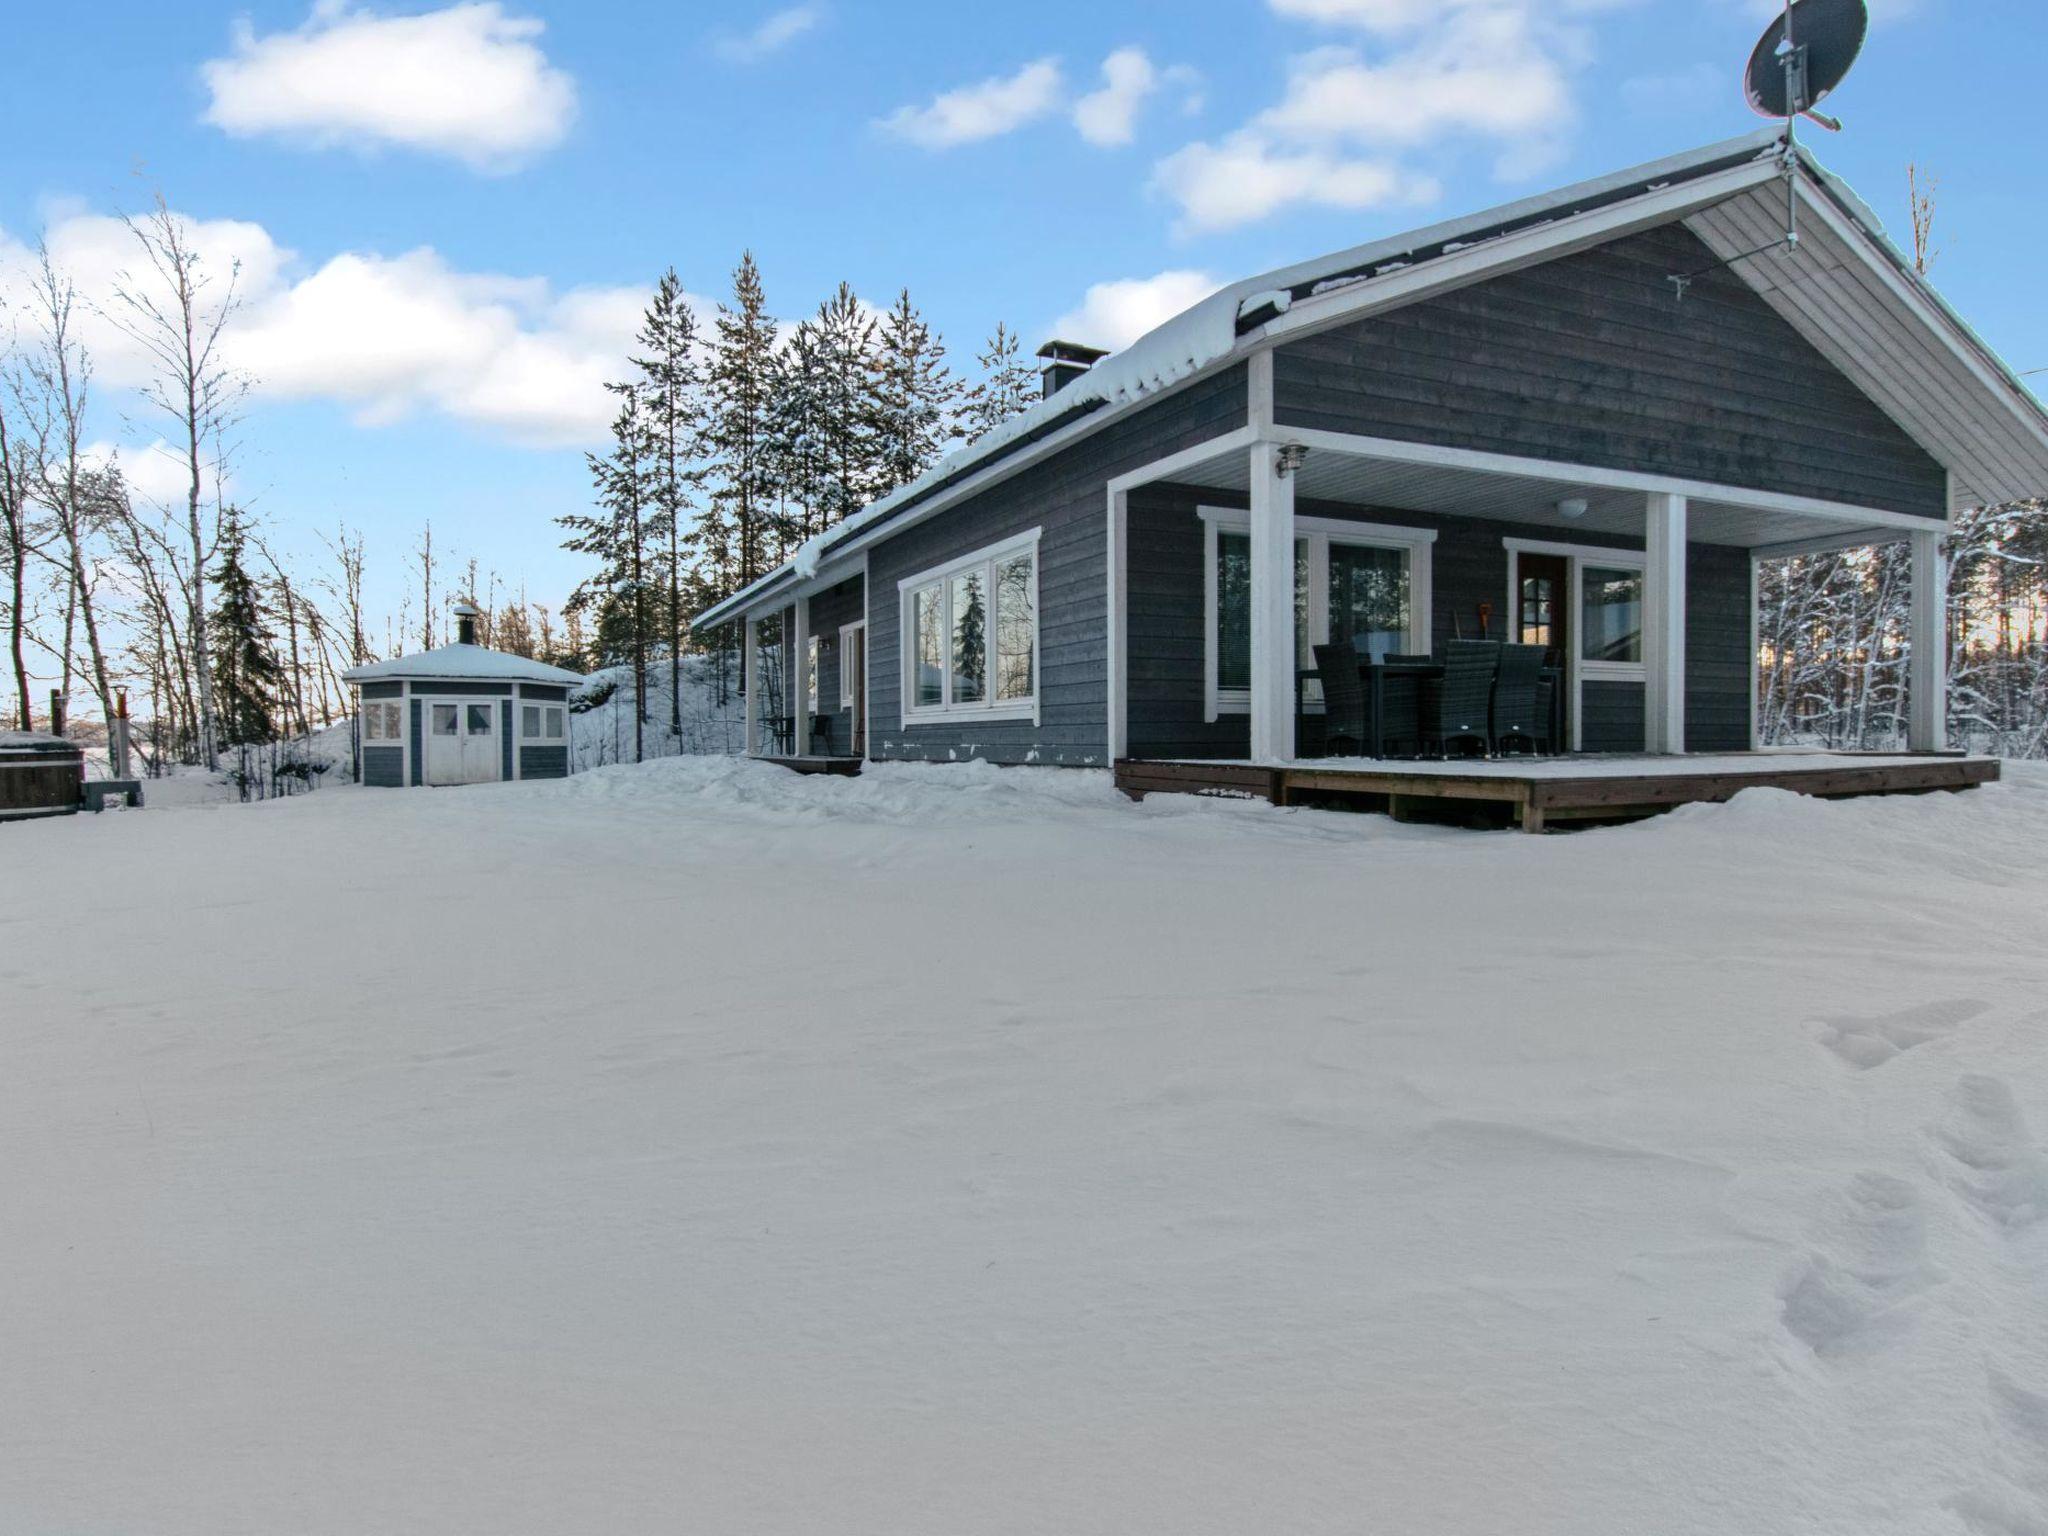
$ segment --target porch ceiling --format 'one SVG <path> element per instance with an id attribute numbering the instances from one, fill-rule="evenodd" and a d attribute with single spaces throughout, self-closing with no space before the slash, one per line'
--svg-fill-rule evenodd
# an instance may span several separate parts
<path id="1" fill-rule="evenodd" d="M 1644 531 L 1645 491 L 1576 483 L 1566 478 L 1537 477 L 1380 459 L 1317 447 L 1295 472 L 1297 500 L 1341 502 L 1391 513 L 1408 510 L 1536 525 L 1556 530 L 1560 538 L 1586 532 L 1641 538 Z M 1857 529 L 1840 520 L 1693 497 L 1689 503 L 1688 533 L 1691 541 L 1748 548 L 1838 538 Z M 1249 455 L 1237 451 L 1173 475 L 1176 483 L 1247 494 L 1249 487 Z M 1583 516 L 1568 519 L 1556 510 L 1558 501 L 1580 497 L 1589 504 Z M 1868 529 L 1872 540 L 1898 537 L 1897 530 Z"/>

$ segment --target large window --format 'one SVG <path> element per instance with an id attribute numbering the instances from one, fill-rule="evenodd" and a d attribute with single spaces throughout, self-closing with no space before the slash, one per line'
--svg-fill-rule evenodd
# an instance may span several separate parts
<path id="1" fill-rule="evenodd" d="M 364 701 L 362 708 L 363 739 L 367 742 L 398 743 L 402 738 L 402 704 L 398 701 L 373 701 Z"/>
<path id="2" fill-rule="evenodd" d="M 902 596 L 905 716 L 909 720 L 938 717 L 1032 718 L 1037 710 L 1037 533 L 1027 535 L 901 582 Z"/>
<path id="3" fill-rule="evenodd" d="M 1313 646 L 1335 639 L 1352 641 L 1362 654 L 1428 650 L 1430 567 L 1434 531 L 1297 517 L 1294 568 L 1295 629 L 1298 667 L 1313 667 Z M 1206 717 L 1248 712 L 1251 671 L 1251 557 L 1245 512 L 1204 507 L 1201 512 L 1205 530 Z M 1319 705 L 1319 694 L 1312 682 L 1306 690 L 1306 702 Z"/>
<path id="4" fill-rule="evenodd" d="M 1641 664 L 1642 658 L 1643 572 L 1639 569 L 1581 563 L 1581 658 L 1588 663 Z"/>

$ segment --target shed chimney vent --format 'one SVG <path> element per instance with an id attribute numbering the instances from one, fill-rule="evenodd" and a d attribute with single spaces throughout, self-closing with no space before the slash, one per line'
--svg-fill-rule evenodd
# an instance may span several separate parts
<path id="1" fill-rule="evenodd" d="M 480 611 L 469 601 L 460 601 L 453 606 L 452 612 L 457 622 L 457 643 L 474 646 L 477 642 L 476 620 Z"/>
<path id="2" fill-rule="evenodd" d="M 1037 356 L 1045 361 L 1042 376 L 1042 398 L 1049 398 L 1090 370 L 1096 362 L 1108 355 L 1108 351 L 1062 340 L 1051 340 L 1038 350 Z"/>

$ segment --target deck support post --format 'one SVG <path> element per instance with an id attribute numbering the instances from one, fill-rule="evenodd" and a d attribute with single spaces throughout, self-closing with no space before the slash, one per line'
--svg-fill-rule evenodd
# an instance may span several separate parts
<path id="1" fill-rule="evenodd" d="M 1654 754 L 1682 754 L 1685 750 L 1685 668 L 1687 501 L 1683 495 L 1658 491 L 1647 496 L 1642 650 L 1645 663 L 1645 750 Z"/>
<path id="2" fill-rule="evenodd" d="M 1908 672 L 1908 748 L 1917 752 L 1938 752 L 1947 747 L 1947 563 L 1942 550 L 1942 529 L 1910 534 L 1911 579 Z"/>
<path id="3" fill-rule="evenodd" d="M 758 756 L 759 748 L 759 683 L 760 677 L 758 620 L 751 613 L 742 619 L 743 641 L 742 651 L 745 753 L 748 757 Z"/>
<path id="4" fill-rule="evenodd" d="M 791 604 L 791 620 L 784 633 L 788 639 L 787 686 L 792 723 L 792 752 L 797 758 L 810 755 L 810 728 L 808 600 L 799 594 Z"/>
<path id="5" fill-rule="evenodd" d="M 1282 472 L 1280 444 L 1262 441 L 1251 446 L 1249 487 L 1250 603 L 1250 757 L 1255 763 L 1279 765 L 1294 757 L 1297 640 L 1295 632 L 1295 487 L 1291 472 Z"/>

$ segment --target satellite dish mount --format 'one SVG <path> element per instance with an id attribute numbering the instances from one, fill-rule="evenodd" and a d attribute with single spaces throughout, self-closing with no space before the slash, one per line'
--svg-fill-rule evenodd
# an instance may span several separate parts
<path id="1" fill-rule="evenodd" d="M 1798 250 L 1796 121 L 1803 116 L 1831 131 L 1841 131 L 1841 121 L 1815 109 L 1838 86 L 1859 55 L 1869 24 L 1865 0 L 1785 0 L 1783 12 L 1767 26 L 1749 58 L 1744 77 L 1745 100 L 1761 116 L 1782 119 L 1786 127 L 1778 155 L 1786 191 L 1786 228 L 1782 238 L 1692 273 L 1669 275 L 1679 300 L 1696 277 L 1771 250 Z"/>

